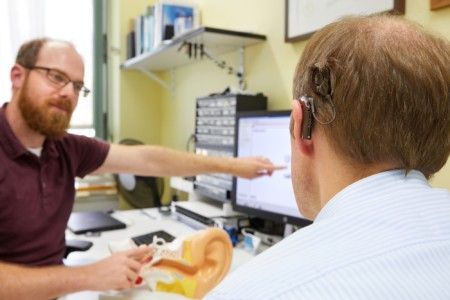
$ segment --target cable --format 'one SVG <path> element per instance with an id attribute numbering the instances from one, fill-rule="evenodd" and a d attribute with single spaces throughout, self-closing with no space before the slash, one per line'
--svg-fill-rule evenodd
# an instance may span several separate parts
<path id="1" fill-rule="evenodd" d="M 178 48 L 177 51 L 185 53 L 190 60 L 191 58 L 196 59 L 198 58 L 203 59 L 205 56 L 209 60 L 216 64 L 220 68 L 226 70 L 229 75 L 233 75 L 237 77 L 239 82 L 239 85 L 243 91 L 246 89 L 246 82 L 243 76 L 243 72 L 238 71 L 233 67 L 228 64 L 223 60 L 218 59 L 211 54 L 205 50 L 205 48 L 203 44 L 192 43 L 184 41 Z"/>
<path id="2" fill-rule="evenodd" d="M 243 87 L 244 90 L 246 87 L 246 83 L 244 78 L 242 72 L 235 70 L 232 66 L 228 65 L 225 61 L 217 59 L 209 53 L 202 47 L 200 47 L 201 51 L 202 51 L 200 56 L 202 57 L 204 56 L 211 61 L 215 63 L 218 67 L 227 71 L 229 75 L 233 75 L 237 77 L 239 81 L 239 85 Z"/>
<path id="3" fill-rule="evenodd" d="M 193 132 L 188 138 L 186 143 L 186 147 L 185 147 L 187 152 L 190 152 L 190 145 L 191 143 L 195 143 L 197 142 L 196 140 L 196 136 Z"/>

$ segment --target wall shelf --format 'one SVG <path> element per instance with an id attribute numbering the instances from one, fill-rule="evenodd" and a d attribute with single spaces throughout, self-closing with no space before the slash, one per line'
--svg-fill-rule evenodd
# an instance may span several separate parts
<path id="1" fill-rule="evenodd" d="M 139 70 L 166 88 L 171 90 L 171 84 L 165 82 L 155 74 L 153 72 L 168 70 L 202 60 L 199 48 L 196 56 L 193 48 L 191 51 L 191 58 L 180 48 L 186 43 L 190 43 L 203 46 L 204 51 L 211 55 L 215 56 L 234 51 L 241 50 L 241 59 L 239 69 L 243 77 L 244 73 L 243 48 L 266 40 L 266 36 L 252 33 L 228 30 L 209 27 L 201 27 L 185 33 L 160 46 L 152 51 L 127 60 L 121 65 L 122 69 L 129 70 Z"/>
<path id="2" fill-rule="evenodd" d="M 144 69 L 150 71 L 161 71 L 191 63 L 196 61 L 178 50 L 181 45 L 185 42 L 204 45 L 205 49 L 214 55 L 218 55 L 237 50 L 242 47 L 252 45 L 265 40 L 266 38 L 264 35 L 206 27 L 201 27 L 179 36 L 167 43 L 150 52 L 142 54 L 126 61 L 122 64 L 122 68 L 127 69 L 133 69 L 140 70 Z"/>

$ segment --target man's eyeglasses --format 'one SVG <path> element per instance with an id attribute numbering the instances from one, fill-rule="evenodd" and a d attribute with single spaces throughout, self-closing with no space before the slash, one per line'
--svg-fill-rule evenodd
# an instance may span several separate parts
<path id="1" fill-rule="evenodd" d="M 34 70 L 34 69 L 47 71 L 46 72 L 46 76 L 48 80 L 57 86 L 57 87 L 62 88 L 71 82 L 73 83 L 73 85 L 74 91 L 77 96 L 80 92 L 82 92 L 82 96 L 85 97 L 89 95 L 90 91 L 89 89 L 84 86 L 84 82 L 80 81 L 74 81 L 70 79 L 67 75 L 60 71 L 55 69 L 39 66 L 35 66 L 31 67 L 24 67 L 30 70 Z"/>

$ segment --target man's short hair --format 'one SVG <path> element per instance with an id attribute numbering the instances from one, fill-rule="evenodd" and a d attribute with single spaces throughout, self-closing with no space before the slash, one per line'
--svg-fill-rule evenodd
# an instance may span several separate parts
<path id="1" fill-rule="evenodd" d="M 16 57 L 16 63 L 29 68 L 34 67 L 37 61 L 39 53 L 41 49 L 46 43 L 54 41 L 55 42 L 59 42 L 66 43 L 71 46 L 74 47 L 72 43 L 66 41 L 47 38 L 37 38 L 39 39 L 34 39 L 27 42 L 22 45 L 19 50 Z"/>
<path id="2" fill-rule="evenodd" d="M 328 141 L 336 152 L 350 162 L 358 164 L 390 163 L 407 170 L 416 169 L 420 171 L 428 178 L 444 166 L 450 153 L 450 45 L 448 41 L 428 33 L 421 26 L 396 16 L 379 15 L 364 17 L 348 17 L 328 25 L 314 35 L 308 43 L 296 68 L 293 85 L 293 95 L 295 100 L 304 95 L 313 97 L 318 118 L 329 119 L 333 109 L 332 100 L 336 114 L 335 120 L 327 125 L 321 125 Z"/>
<path id="3" fill-rule="evenodd" d="M 41 38 L 39 39 L 35 39 L 27 42 L 22 45 L 19 50 L 16 59 L 16 63 L 26 67 L 31 67 L 35 66 L 36 63 L 38 58 L 38 55 L 43 45 L 49 41 L 49 39 L 47 38 Z"/>

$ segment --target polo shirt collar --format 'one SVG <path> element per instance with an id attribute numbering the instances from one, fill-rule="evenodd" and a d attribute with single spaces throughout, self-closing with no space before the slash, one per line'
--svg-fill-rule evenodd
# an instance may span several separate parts
<path id="1" fill-rule="evenodd" d="M 13 132 L 6 118 L 6 108 L 9 103 L 5 103 L 0 110 L 0 132 L 3 136 L 0 139 L 0 144 L 8 156 L 13 159 L 18 157 L 26 153 L 27 149 L 22 145 Z"/>
<path id="2" fill-rule="evenodd" d="M 6 118 L 6 108 L 9 103 L 5 103 L 0 109 L 0 145 L 11 159 L 15 159 L 23 155 L 29 151 L 21 144 L 21 143 L 15 135 L 12 130 Z M 46 138 L 45 140 L 41 157 L 49 156 L 50 157 L 57 157 L 58 153 L 53 139 Z"/>
<path id="3" fill-rule="evenodd" d="M 44 143 L 43 151 L 42 155 L 47 155 L 52 158 L 55 158 L 59 156 L 59 154 L 57 150 L 55 141 L 54 139 L 46 138 L 45 142 Z"/>

